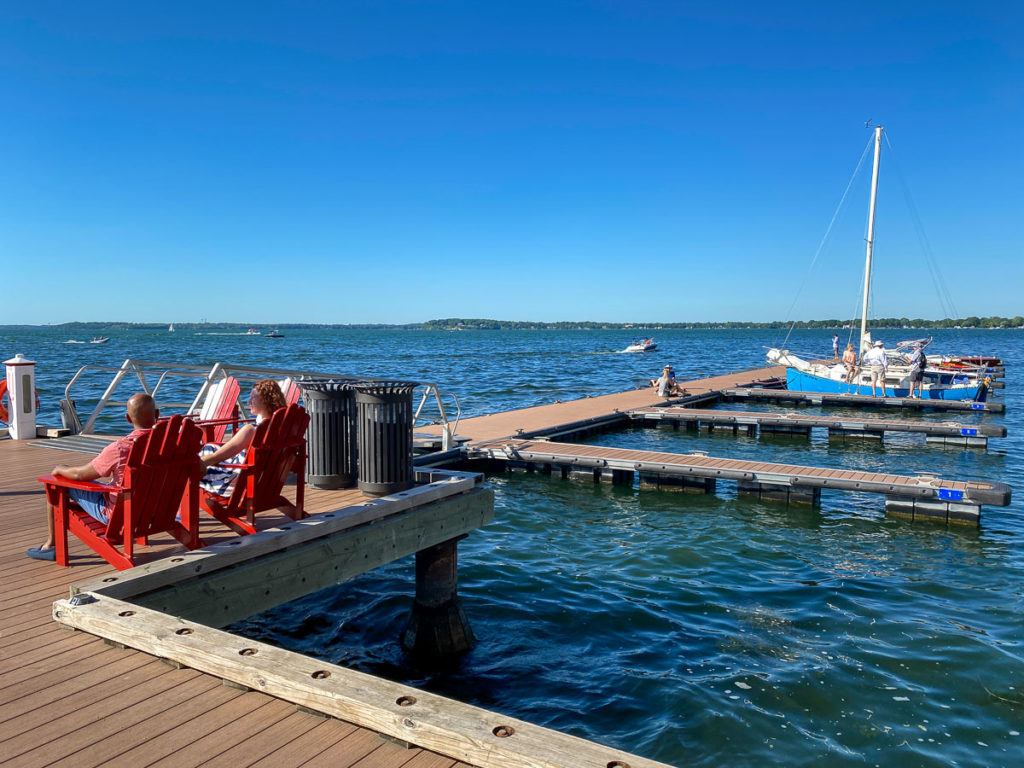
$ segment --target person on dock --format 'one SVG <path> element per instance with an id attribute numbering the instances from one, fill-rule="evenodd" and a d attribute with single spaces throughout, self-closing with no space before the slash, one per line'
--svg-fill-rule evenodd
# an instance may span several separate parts
<path id="1" fill-rule="evenodd" d="M 876 385 L 880 385 L 882 393 L 882 397 L 886 397 L 885 382 L 885 376 L 887 368 L 887 358 L 883 342 L 880 340 L 874 342 L 874 346 L 863 355 L 862 363 L 869 368 L 872 392 L 872 397 L 876 396 Z"/>
<path id="2" fill-rule="evenodd" d="M 76 466 L 57 465 L 52 471 L 52 475 L 80 481 L 93 481 L 110 476 L 113 486 L 121 485 L 125 466 L 135 440 L 153 428 L 159 416 L 159 411 L 152 396 L 145 393 L 136 393 L 129 398 L 126 405 L 126 418 L 133 428 L 131 432 L 106 446 L 99 455 L 87 464 Z M 105 525 L 116 500 L 115 493 L 69 489 L 69 498 L 94 519 Z M 41 546 L 28 549 L 26 555 L 32 559 L 55 561 L 53 518 L 48 509 L 48 538 Z"/>
<path id="3" fill-rule="evenodd" d="M 236 432 L 229 441 L 221 445 L 211 443 L 203 446 L 200 453 L 205 473 L 199 484 L 206 490 L 217 495 L 227 495 L 233 482 L 237 476 L 238 470 L 223 466 L 224 464 L 241 466 L 245 461 L 246 451 L 255 436 L 257 425 L 271 416 L 280 408 L 286 407 L 287 403 L 278 383 L 270 379 L 258 380 L 254 385 L 249 396 L 249 410 L 255 417 L 255 423 L 245 425 Z"/>
<path id="4" fill-rule="evenodd" d="M 909 383 L 909 397 L 919 399 L 922 397 L 922 389 L 924 373 L 927 363 L 923 346 L 916 346 L 910 360 Z M 915 395 L 915 389 L 916 387 L 917 395 Z"/>
<path id="5" fill-rule="evenodd" d="M 858 370 L 857 361 L 857 356 L 852 343 L 848 343 L 844 351 L 842 358 L 842 362 L 846 370 L 846 383 L 853 383 Z"/>
<path id="6" fill-rule="evenodd" d="M 840 359 L 839 354 L 839 345 L 840 343 L 838 334 L 834 334 L 832 338 L 832 342 L 833 356 L 834 361 L 838 361 Z"/>
<path id="7" fill-rule="evenodd" d="M 686 390 L 679 387 L 673 367 L 667 364 L 663 369 L 661 376 L 657 379 L 651 380 L 651 386 L 656 388 L 659 396 L 664 397 L 679 396 L 687 394 Z"/>

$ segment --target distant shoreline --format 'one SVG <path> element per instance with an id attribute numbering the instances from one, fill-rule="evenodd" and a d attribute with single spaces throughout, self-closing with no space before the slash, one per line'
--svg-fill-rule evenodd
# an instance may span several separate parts
<path id="1" fill-rule="evenodd" d="M 787 322 L 780 321 L 760 322 L 737 321 L 721 322 L 624 323 L 590 321 L 572 321 L 544 322 L 462 318 L 445 318 L 416 323 L 392 324 L 238 323 L 174 323 L 178 331 L 205 331 L 221 329 L 245 329 L 252 327 L 263 329 L 287 329 L 320 328 L 331 329 L 459 331 L 478 330 L 629 330 L 639 334 L 667 330 L 779 329 L 791 326 L 797 329 L 850 329 L 851 322 L 834 319 Z M 932 330 L 937 329 L 995 329 L 1024 328 L 1024 317 L 981 317 L 971 316 L 965 318 L 933 320 L 917 318 L 875 318 L 868 323 L 872 329 Z M 167 323 L 137 323 L 112 321 L 108 322 L 72 322 L 48 325 L 0 325 L 0 328 L 98 328 L 130 330 L 158 330 L 167 328 Z"/>

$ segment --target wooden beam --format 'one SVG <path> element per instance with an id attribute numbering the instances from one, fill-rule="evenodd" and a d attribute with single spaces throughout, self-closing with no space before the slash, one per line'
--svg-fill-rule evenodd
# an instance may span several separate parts
<path id="1" fill-rule="evenodd" d="M 203 549 L 186 552 L 129 570 L 71 586 L 71 596 L 81 592 L 92 592 L 119 598 L 128 598 L 171 585 L 183 580 L 238 564 L 284 548 L 309 542 L 417 507 L 427 503 L 469 491 L 482 481 L 482 474 L 431 470 L 423 477 L 436 478 L 427 484 L 390 496 L 372 500 L 330 512 L 318 514 L 249 536 L 225 541 Z"/>
<path id="2" fill-rule="evenodd" d="M 493 491 L 481 488 L 424 505 L 353 528 L 325 536 L 216 571 L 187 579 L 133 599 L 139 605 L 215 627 L 222 627 L 241 619 L 349 579 L 372 569 L 477 529 L 493 517 Z"/>
<path id="3" fill-rule="evenodd" d="M 204 672 L 482 768 L 608 768 L 668 768 L 663 764 L 392 682 L 224 632 L 103 595 L 92 595 L 96 600 L 75 606 L 65 599 L 54 604 L 53 615 L 57 621 Z"/>

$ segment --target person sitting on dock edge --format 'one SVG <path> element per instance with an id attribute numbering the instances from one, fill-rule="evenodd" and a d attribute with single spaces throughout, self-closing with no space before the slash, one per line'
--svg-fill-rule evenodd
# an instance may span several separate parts
<path id="1" fill-rule="evenodd" d="M 842 357 L 842 362 L 846 369 L 846 383 L 852 383 L 857 373 L 857 356 L 852 343 L 848 343 Z"/>
<path id="2" fill-rule="evenodd" d="M 251 391 L 249 401 L 249 410 L 255 417 L 255 424 L 247 424 L 237 430 L 230 440 L 222 445 L 210 444 L 203 446 L 200 454 L 203 465 L 206 471 L 200 483 L 205 490 L 218 495 L 227 495 L 239 471 L 222 465 L 244 465 L 247 449 L 255 436 L 257 425 L 266 419 L 271 417 L 275 411 L 288 405 L 278 383 L 270 378 L 256 381 Z"/>
<path id="3" fill-rule="evenodd" d="M 107 445 L 90 463 L 73 467 L 58 465 L 52 471 L 52 475 L 80 481 L 93 481 L 109 476 L 116 487 L 121 484 L 125 466 L 135 440 L 153 428 L 159 416 L 159 411 L 152 396 L 145 393 L 138 393 L 131 396 L 126 403 L 126 418 L 133 427 L 132 432 Z M 109 513 L 116 500 L 114 493 L 69 489 L 69 498 L 91 517 L 103 524 L 108 523 Z M 26 555 L 32 559 L 55 561 L 53 517 L 48 509 L 48 538 L 41 546 L 28 549 Z"/>
<path id="4" fill-rule="evenodd" d="M 880 340 L 874 342 L 873 347 L 864 354 L 862 359 L 862 363 L 869 368 L 871 379 L 872 397 L 876 396 L 876 384 L 881 386 L 882 393 L 882 397 L 886 397 L 885 380 L 885 375 L 887 368 L 887 358 L 884 347 L 884 343 Z"/>
<path id="5" fill-rule="evenodd" d="M 679 396 L 687 394 L 686 390 L 680 388 L 676 380 L 676 376 L 672 365 L 665 365 L 661 375 L 658 379 L 651 380 L 651 386 L 656 388 L 659 396 L 664 397 Z"/>

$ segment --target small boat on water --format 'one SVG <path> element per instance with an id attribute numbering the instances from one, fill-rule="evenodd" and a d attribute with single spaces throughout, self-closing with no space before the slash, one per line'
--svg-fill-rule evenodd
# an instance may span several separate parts
<path id="1" fill-rule="evenodd" d="M 87 343 L 92 344 L 104 344 L 109 341 L 109 337 L 94 337 Z"/>
<path id="2" fill-rule="evenodd" d="M 851 376 L 842 362 L 816 360 L 792 353 L 789 349 L 772 347 L 766 355 L 769 363 L 786 367 L 787 389 L 797 391 L 865 395 L 873 395 L 870 371 L 859 360 Z M 936 356 L 927 357 L 920 386 L 920 397 L 926 399 L 959 400 L 986 400 L 989 390 L 989 381 L 977 366 L 973 370 L 937 368 L 933 362 Z M 869 205 L 860 330 L 860 350 L 861 356 L 874 346 L 882 346 L 881 342 L 874 342 L 868 328 L 875 218 L 883 127 L 874 128 L 874 154 Z M 898 342 L 895 349 L 885 349 L 886 363 L 882 395 L 888 397 L 906 397 L 910 394 L 911 373 L 910 352 L 917 348 L 922 349 L 930 343 L 931 338 Z"/>
<path id="3" fill-rule="evenodd" d="M 247 329 L 244 335 L 251 336 L 257 336 L 261 335 L 261 331 L 251 327 Z"/>
<path id="4" fill-rule="evenodd" d="M 172 323 L 170 323 L 168 328 L 168 332 L 171 333 L 175 332 L 174 324 Z"/>
<path id="5" fill-rule="evenodd" d="M 266 338 L 282 338 L 285 336 L 276 329 L 266 334 Z"/>
<path id="6" fill-rule="evenodd" d="M 648 338 L 632 343 L 620 352 L 624 353 L 638 353 L 655 351 L 657 346 L 653 338 Z"/>

